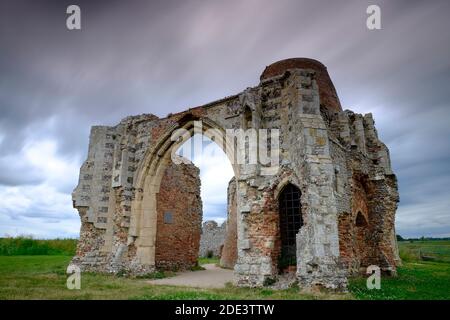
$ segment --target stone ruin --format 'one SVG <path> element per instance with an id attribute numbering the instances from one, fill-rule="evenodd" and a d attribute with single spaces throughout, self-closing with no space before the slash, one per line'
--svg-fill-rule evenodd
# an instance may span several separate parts
<path id="1" fill-rule="evenodd" d="M 220 258 L 220 267 L 232 269 L 234 267 L 238 257 L 237 248 L 237 223 L 236 188 L 236 181 L 234 177 L 229 182 L 227 193 L 227 220 L 220 226 L 214 221 L 207 221 L 203 223 L 202 231 L 200 241 L 200 246 L 199 257 L 207 257 L 210 250 L 214 256 Z"/>
<path id="2" fill-rule="evenodd" d="M 324 65 L 312 59 L 295 58 L 279 61 L 266 67 L 260 78 L 259 85 L 232 96 L 162 118 L 150 114 L 128 117 L 115 126 L 94 126 L 91 131 L 88 158 L 81 167 L 79 182 L 73 193 L 73 205 L 78 211 L 82 222 L 77 253 L 71 262 L 85 271 L 137 274 L 152 272 L 156 269 L 186 269 L 196 265 L 199 251 L 202 215 L 199 170 L 190 163 L 174 164 L 171 156 L 179 145 L 170 137 L 178 129 L 193 130 L 196 121 L 202 121 L 202 130 L 214 129 L 222 133 L 228 129 L 279 129 L 279 166 L 269 175 L 264 164 L 232 164 L 235 176 L 228 188 L 228 219 L 221 264 L 234 269 L 235 284 L 239 286 L 261 286 L 284 272 L 295 272 L 300 288 L 317 286 L 340 290 L 345 289 L 348 277 L 363 272 L 368 265 L 378 265 L 383 272 L 394 275 L 400 262 L 397 249 L 394 221 L 398 201 L 397 180 L 391 168 L 389 150 L 380 140 L 371 114 L 361 115 L 342 108 L 333 84 Z"/>
<path id="3" fill-rule="evenodd" d="M 203 222 L 200 242 L 199 257 L 220 257 L 224 246 L 226 231 L 226 222 L 220 225 L 214 220 Z"/>

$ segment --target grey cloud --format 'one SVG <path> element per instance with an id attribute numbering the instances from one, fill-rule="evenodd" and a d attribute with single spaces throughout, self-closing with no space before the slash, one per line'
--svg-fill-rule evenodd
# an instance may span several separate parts
<path id="1" fill-rule="evenodd" d="M 0 157 L 0 185 L 10 186 L 33 185 L 37 185 L 43 182 L 45 179 L 41 172 L 40 172 L 28 164 L 14 157 Z"/>
<path id="2" fill-rule="evenodd" d="M 82 161 L 86 154 L 89 129 L 94 124 L 113 125 L 126 115 L 148 112 L 161 116 L 220 98 L 256 84 L 264 67 L 274 61 L 288 57 L 305 56 L 318 59 L 327 65 L 344 106 L 359 112 L 373 111 L 381 137 L 390 148 L 394 168 L 398 176 L 401 195 L 400 213 L 403 205 L 413 216 L 410 205 L 431 205 L 426 196 L 438 194 L 437 202 L 449 197 L 445 187 L 449 179 L 450 150 L 448 146 L 450 110 L 450 45 L 449 22 L 446 15 L 450 8 L 449 1 L 378 1 L 382 11 L 382 31 L 368 31 L 365 27 L 365 9 L 372 1 L 301 1 L 295 0 L 267 1 L 254 0 L 240 1 L 76 1 L 82 9 L 82 31 L 65 30 L 65 8 L 73 1 L 17 1 L 7 0 L 0 3 L 0 39 L 2 46 L 0 61 L 0 150 L 0 185 L 38 184 L 42 178 L 32 168 L 20 167 L 7 159 L 19 158 L 25 143 L 31 139 L 46 139 L 57 141 L 60 159 Z M 70 186 L 60 186 L 68 194 Z M 224 209 L 211 207 L 215 212 Z M 450 231 L 450 220 L 445 227 Z"/>
<path id="3" fill-rule="evenodd" d="M 34 204 L 25 210 L 14 210 L 8 209 L 6 210 L 2 210 L 4 215 L 12 219 L 17 219 L 28 218 L 39 219 L 43 221 L 51 220 L 55 220 L 59 221 L 64 220 L 77 220 L 77 217 L 72 213 L 75 213 L 71 210 L 60 211 L 56 212 L 50 208 L 48 203 L 38 203 Z M 38 196 L 46 196 L 42 194 Z"/>
<path id="4" fill-rule="evenodd" d="M 18 170 L 14 167 L 14 171 L 3 171 L 5 170 L 0 171 L 0 185 L 10 186 L 31 185 L 35 185 L 40 183 L 44 180 L 43 177 L 39 177 L 35 176 L 29 172 L 26 174 L 17 175 L 17 173 L 23 170 Z M 11 165 L 4 165 L 1 163 L 2 168 L 11 168 Z"/>
<path id="5" fill-rule="evenodd" d="M 219 204 L 215 204 L 207 203 L 209 204 L 204 204 L 203 213 L 203 220 L 205 220 L 226 219 L 227 215 L 227 204 L 225 203 Z"/>

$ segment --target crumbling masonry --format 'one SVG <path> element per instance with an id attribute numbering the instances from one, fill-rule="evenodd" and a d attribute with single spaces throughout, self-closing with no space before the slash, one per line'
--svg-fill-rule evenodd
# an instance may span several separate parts
<path id="1" fill-rule="evenodd" d="M 202 217 L 199 172 L 192 164 L 174 164 L 170 157 L 177 143 L 171 140 L 172 133 L 181 127 L 192 132 L 195 121 L 202 121 L 202 130 L 215 129 L 221 132 L 233 128 L 280 129 L 280 166 L 273 174 L 262 174 L 267 168 L 260 164 L 233 164 L 235 178 L 229 188 L 227 234 L 224 246 L 229 250 L 223 264 L 234 269 L 236 284 L 242 286 L 260 286 L 280 273 L 294 269 L 301 288 L 319 286 L 334 289 L 345 289 L 348 276 L 359 273 L 370 265 L 378 265 L 384 272 L 395 274 L 399 262 L 394 225 L 398 196 L 396 178 L 392 171 L 387 147 L 379 140 L 371 114 L 362 115 L 343 110 L 325 66 L 312 59 L 296 58 L 277 62 L 267 67 L 261 76 L 259 85 L 232 96 L 164 118 L 149 114 L 125 118 L 116 127 L 94 126 L 91 131 L 88 157 L 80 171 L 79 183 L 73 193 L 73 206 L 78 209 L 82 223 L 77 253 L 72 262 L 84 271 L 142 273 L 153 272 L 156 268 L 185 269 L 197 264 Z"/>
<path id="2" fill-rule="evenodd" d="M 200 244 L 199 257 L 220 257 L 222 253 L 224 243 L 226 234 L 226 222 L 220 225 L 215 221 L 207 221 L 202 224 L 202 230 L 200 240 Z"/>

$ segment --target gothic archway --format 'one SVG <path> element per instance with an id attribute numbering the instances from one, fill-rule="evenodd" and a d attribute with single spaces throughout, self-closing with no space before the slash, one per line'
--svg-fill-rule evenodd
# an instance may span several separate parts
<path id="1" fill-rule="evenodd" d="M 176 124 L 169 127 L 161 136 L 155 144 L 155 147 L 149 149 L 137 170 L 136 192 L 131 208 L 131 213 L 129 237 L 128 243 L 134 243 L 136 247 L 136 254 L 141 264 L 148 265 L 155 265 L 155 252 L 157 217 L 157 195 L 160 190 L 161 181 L 165 171 L 171 163 L 172 157 L 180 146 L 196 132 L 196 121 L 201 121 L 201 133 L 202 133 L 220 146 L 228 156 L 227 149 L 231 148 L 226 141 L 220 141 L 220 137 L 225 137 L 225 129 L 213 121 L 205 117 L 199 117 L 188 113 L 179 119 Z M 237 178 L 239 175 L 237 166 L 232 164 L 233 170 Z M 175 135 L 180 139 L 173 139 Z"/>

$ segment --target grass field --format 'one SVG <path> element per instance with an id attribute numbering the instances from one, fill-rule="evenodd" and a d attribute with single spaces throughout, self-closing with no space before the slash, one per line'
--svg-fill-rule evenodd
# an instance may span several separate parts
<path id="1" fill-rule="evenodd" d="M 400 253 L 402 260 L 408 262 L 421 260 L 421 255 L 432 259 L 432 261 L 441 262 L 445 262 L 450 263 L 450 240 L 426 240 L 424 241 L 403 241 L 399 242 L 399 247 Z"/>
<path id="2" fill-rule="evenodd" d="M 399 251 L 403 264 L 398 270 L 398 277 L 382 277 L 381 290 L 368 290 L 366 287 L 366 280 L 362 278 L 350 280 L 349 291 L 358 299 L 441 299 L 450 300 L 450 240 L 426 240 L 424 241 L 403 241 L 399 242 Z M 421 257 L 425 256 L 432 259 L 432 261 L 423 261 Z"/>
<path id="3" fill-rule="evenodd" d="M 67 276 L 65 271 L 72 255 L 20 255 L 0 256 L 0 299 L 235 299 L 239 300 L 248 299 L 400 299 L 450 299 L 450 263 L 446 262 L 449 253 L 450 241 L 426 241 L 422 243 L 418 242 L 413 243 L 405 242 L 400 242 L 400 252 L 405 261 L 402 267 L 398 268 L 399 277 L 394 278 L 382 277 L 381 290 L 367 290 L 365 283 L 365 278 L 350 279 L 348 294 L 335 294 L 325 293 L 309 294 L 299 293 L 297 288 L 280 291 L 264 288 L 254 289 L 229 286 L 222 289 L 198 289 L 178 287 L 149 285 L 146 279 L 131 279 L 107 275 L 82 273 L 81 290 L 67 290 L 66 285 Z M 429 255 L 433 253 L 440 257 L 438 261 L 420 261 L 420 254 L 413 253 L 421 251 Z M 203 259 L 200 263 L 216 263 L 215 259 Z"/>
<path id="4" fill-rule="evenodd" d="M 311 299 L 315 296 L 299 295 L 296 289 L 291 289 L 283 291 L 277 291 L 266 289 L 253 289 L 230 287 L 222 289 L 203 289 L 150 285 L 143 279 L 131 279 L 116 277 L 111 275 L 82 274 L 81 290 L 67 290 L 66 285 L 66 276 L 65 271 L 71 257 L 67 256 L 0 256 L 0 299 L 239 299 Z"/>

